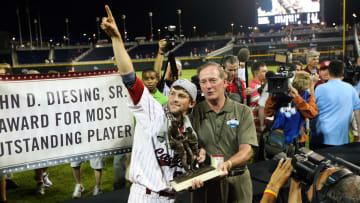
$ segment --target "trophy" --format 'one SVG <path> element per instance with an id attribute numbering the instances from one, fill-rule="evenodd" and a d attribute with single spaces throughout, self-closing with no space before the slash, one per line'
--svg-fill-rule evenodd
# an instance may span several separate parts
<path id="1" fill-rule="evenodd" d="M 204 182 L 210 179 L 220 176 L 223 172 L 217 170 L 213 167 L 209 166 L 198 168 L 196 167 L 197 163 L 196 156 L 199 156 L 199 151 L 197 139 L 196 135 L 193 133 L 192 128 L 188 127 L 182 132 L 179 131 L 179 127 L 183 125 L 183 120 L 181 117 L 180 121 L 176 120 L 172 120 L 171 125 L 168 132 L 169 138 L 169 142 L 170 146 L 174 151 L 174 155 L 180 159 L 182 165 L 185 170 L 185 173 L 181 175 L 175 177 L 173 181 L 170 182 L 171 186 L 178 192 L 190 187 L 192 184 L 192 180 L 196 179 L 200 179 Z"/>

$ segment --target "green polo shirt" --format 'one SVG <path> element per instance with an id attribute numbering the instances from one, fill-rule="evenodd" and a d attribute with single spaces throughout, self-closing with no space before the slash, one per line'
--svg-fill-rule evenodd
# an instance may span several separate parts
<path id="1" fill-rule="evenodd" d="M 193 112 L 190 118 L 192 123 L 192 125 L 198 136 L 200 146 L 206 149 L 207 156 L 223 154 L 224 156 L 224 160 L 227 160 L 239 151 L 239 144 L 249 144 L 253 146 L 258 146 L 256 132 L 251 109 L 245 105 L 239 103 L 227 98 L 223 108 L 218 114 L 212 110 L 206 101 L 201 102 L 194 107 Z"/>
<path id="2" fill-rule="evenodd" d="M 164 106 L 166 103 L 167 105 L 168 99 L 165 95 L 163 95 L 157 88 L 155 94 L 152 95 L 154 99 L 158 101 L 161 105 L 162 106 Z"/>

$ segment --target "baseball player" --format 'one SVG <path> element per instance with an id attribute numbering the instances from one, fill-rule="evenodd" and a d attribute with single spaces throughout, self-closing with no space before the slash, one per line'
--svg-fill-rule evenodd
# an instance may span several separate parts
<path id="1" fill-rule="evenodd" d="M 170 90 L 167 107 L 163 108 L 151 95 L 140 79 L 136 75 L 130 58 L 125 48 L 120 34 L 109 7 L 105 6 L 108 17 L 103 17 L 101 27 L 112 40 L 113 48 L 118 70 L 122 77 L 123 82 L 127 88 L 130 96 L 128 105 L 135 117 L 137 122 L 133 143 L 132 154 L 130 166 L 130 181 L 133 183 L 131 187 L 128 202 L 134 202 L 138 203 L 145 202 L 174 202 L 176 198 L 176 193 L 170 185 L 175 175 L 185 172 L 178 157 L 174 157 L 174 151 L 169 147 L 168 130 L 171 124 L 171 120 L 183 118 L 184 125 L 179 128 L 180 133 L 189 127 L 192 128 L 189 119 L 186 115 L 187 110 L 195 105 L 196 95 L 197 91 L 196 86 L 189 81 L 184 79 L 178 80 L 173 83 Z M 200 180 L 196 180 L 192 182 L 192 188 L 195 189 L 202 187 L 204 183 Z M 200 164 L 205 160 L 205 150 L 201 149 L 198 157 L 196 157 Z"/>

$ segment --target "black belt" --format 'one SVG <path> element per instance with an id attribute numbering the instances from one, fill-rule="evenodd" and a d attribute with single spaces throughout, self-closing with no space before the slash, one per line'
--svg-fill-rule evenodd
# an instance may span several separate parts
<path id="1" fill-rule="evenodd" d="M 178 193 L 170 193 L 165 191 L 155 192 L 151 191 L 150 189 L 146 188 L 146 194 L 150 195 L 152 192 L 158 194 L 160 196 L 168 197 L 172 198 L 176 197 L 176 194 Z"/>
<path id="2" fill-rule="evenodd" d="M 245 172 L 246 168 L 246 166 L 241 167 L 237 168 L 236 168 L 232 170 L 228 171 L 228 177 L 236 176 L 241 175 Z"/>

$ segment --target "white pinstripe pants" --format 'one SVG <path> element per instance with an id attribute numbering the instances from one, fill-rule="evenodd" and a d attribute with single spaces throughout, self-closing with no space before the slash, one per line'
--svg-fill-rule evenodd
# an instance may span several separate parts
<path id="1" fill-rule="evenodd" d="M 131 184 L 129 199 L 128 198 L 128 203 L 174 203 L 175 201 L 175 197 L 173 198 L 171 197 L 159 196 L 159 194 L 154 192 L 151 192 L 151 194 L 146 194 L 146 187 L 143 186 L 135 183 Z"/>

